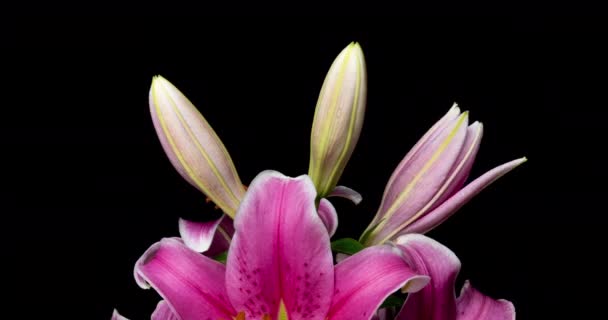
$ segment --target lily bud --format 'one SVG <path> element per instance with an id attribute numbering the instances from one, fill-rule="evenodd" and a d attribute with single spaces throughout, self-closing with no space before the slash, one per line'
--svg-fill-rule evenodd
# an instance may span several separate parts
<path id="1" fill-rule="evenodd" d="M 185 180 L 201 191 L 225 213 L 233 217 L 245 191 L 230 156 L 221 141 L 202 115 L 190 101 L 174 86 L 160 75 L 153 78 L 149 98 L 149 102 L 153 123 L 164 150 L 172 164 Z"/>
<path id="2" fill-rule="evenodd" d="M 477 121 L 468 126 L 468 112 L 461 113 L 457 105 L 454 105 L 418 142 L 404 158 L 393 173 L 385 189 L 381 205 L 375 217 L 360 239 L 368 246 L 393 240 L 401 234 L 414 233 L 426 233 L 444 221 L 487 186 L 525 161 L 526 158 L 516 159 L 494 168 L 470 183 L 465 184 L 473 165 L 481 141 L 483 125 Z"/>
<path id="3" fill-rule="evenodd" d="M 319 197 L 325 197 L 333 191 L 353 151 L 358 140 L 363 122 L 366 102 L 367 83 L 364 57 L 360 46 L 356 43 L 350 43 L 338 56 L 333 63 L 325 79 L 316 107 L 311 136 L 311 150 L 308 174 L 314 183 Z"/>

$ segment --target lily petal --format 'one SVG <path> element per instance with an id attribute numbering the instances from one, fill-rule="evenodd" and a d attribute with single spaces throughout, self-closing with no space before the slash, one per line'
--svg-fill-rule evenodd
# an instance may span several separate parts
<path id="1" fill-rule="evenodd" d="M 180 320 L 173 312 L 170 307 L 170 305 L 163 300 L 161 300 L 157 305 L 155 310 L 154 311 L 151 316 L 151 320 Z"/>
<path id="2" fill-rule="evenodd" d="M 275 171 L 264 171 L 253 180 L 240 206 L 234 222 L 236 231 L 227 258 L 226 284 L 230 300 L 237 311 L 244 311 L 249 319 L 259 319 L 267 315 L 271 319 L 276 319 L 281 305 L 290 320 L 308 319 L 306 320 L 324 319 L 331 302 L 334 282 L 333 264 L 329 236 L 326 228 L 319 216 L 315 207 L 316 190 L 310 178 L 304 175 L 296 178 L 289 178 Z"/>
<path id="3" fill-rule="evenodd" d="M 415 292 L 422 289 L 430 280 L 427 276 L 418 274 L 410 268 L 397 249 L 388 245 L 381 245 L 367 248 L 345 259 L 335 266 L 335 293 L 328 316 L 328 320 L 364 320 L 371 319 L 376 310 L 389 295 L 402 287 L 407 287 L 407 292 Z"/>
<path id="4" fill-rule="evenodd" d="M 470 173 L 480 146 L 483 134 L 483 126 L 480 122 L 476 121 L 467 128 L 467 133 L 464 144 L 456 162 L 444 184 L 430 202 L 425 206 L 423 215 L 434 209 L 463 187 Z"/>
<path id="5" fill-rule="evenodd" d="M 143 281 L 149 286 L 153 287 L 167 302 L 178 317 L 183 320 L 199 320 L 202 314 L 213 319 L 232 319 L 236 314 L 229 301 L 224 284 L 225 274 L 225 269 L 224 265 L 192 250 L 185 245 L 179 239 L 171 238 L 166 238 L 151 246 L 136 263 L 135 273 L 139 283 Z"/>
<path id="6" fill-rule="evenodd" d="M 334 189 L 327 197 L 340 197 L 345 198 L 352 201 L 355 205 L 359 204 L 362 200 L 362 198 L 361 194 L 354 190 L 350 188 L 343 186 L 336 186 Z"/>
<path id="7" fill-rule="evenodd" d="M 224 215 L 215 221 L 201 222 L 191 221 L 180 218 L 178 223 L 180 236 L 188 247 L 198 252 L 204 253 L 210 248 L 213 242 L 220 242 L 220 245 L 227 249 L 229 244 L 229 238 L 221 234 L 223 233 L 217 229 L 224 218 Z"/>
<path id="8" fill-rule="evenodd" d="M 469 281 L 466 281 L 462 289 L 460 296 L 457 301 L 457 307 L 458 313 L 457 320 L 516 320 L 516 315 L 515 308 L 511 302 L 502 299 L 496 300 L 490 298 L 482 294 L 471 286 Z"/>
<path id="9" fill-rule="evenodd" d="M 190 101 L 174 86 L 161 76 L 156 76 L 153 80 L 149 96 L 150 109 L 155 129 L 165 152 L 173 165 L 183 178 L 206 195 L 229 216 L 233 217 L 245 190 L 239 178 L 231 158 L 221 141 L 202 115 Z"/>
<path id="10" fill-rule="evenodd" d="M 334 207 L 331 202 L 324 198 L 322 198 L 319 203 L 318 212 L 319 216 L 323 222 L 326 227 L 330 237 L 333 236 L 337 229 L 338 225 L 338 218 L 337 213 Z"/>
<path id="11" fill-rule="evenodd" d="M 394 172 L 386 188 L 380 208 L 370 226 L 375 225 L 379 220 L 381 225 L 371 232 L 366 240 L 366 245 L 383 243 L 395 237 L 399 231 L 419 218 L 425 212 L 421 211 L 443 186 L 456 162 L 464 144 L 467 133 L 468 113 L 464 112 L 454 120 L 448 121 L 446 125 L 440 125 L 436 131 L 429 134 L 430 139 L 409 153 Z M 450 109 L 449 115 L 454 112 Z"/>
<path id="12" fill-rule="evenodd" d="M 389 180 L 383 195 L 383 202 L 393 202 L 398 194 L 388 188 L 389 185 L 393 185 L 400 175 L 396 173 L 404 171 L 407 166 L 409 166 L 415 157 L 419 157 L 422 147 L 428 145 L 432 140 L 436 140 L 438 135 L 446 129 L 446 127 L 453 123 L 461 113 L 460 109 L 456 103 L 454 104 L 443 117 L 432 126 L 405 156 L 394 171 Z M 385 205 L 385 203 L 381 203 L 381 207 Z"/>
<path id="13" fill-rule="evenodd" d="M 408 296 L 401 311 L 396 319 L 401 320 L 417 320 L 422 319 L 445 320 L 456 320 L 456 303 L 454 290 L 456 278 L 460 269 L 461 264 L 455 254 L 446 247 L 434 240 L 425 236 L 416 234 L 410 234 L 399 237 L 395 242 L 413 268 L 431 277 L 431 281 L 428 286 L 416 293 Z"/>
<path id="14" fill-rule="evenodd" d="M 416 221 L 404 229 L 401 233 L 425 233 L 437 226 L 447 219 L 476 195 L 492 183 L 521 164 L 528 160 L 524 157 L 508 162 L 493 169 L 487 172 L 470 183 L 456 193 L 439 206 Z"/>
<path id="15" fill-rule="evenodd" d="M 122 316 L 122 314 L 121 316 L 115 308 L 113 311 L 113 313 L 111 319 L 112 320 L 130 320 L 128 319 L 127 318 Z"/>
<path id="16" fill-rule="evenodd" d="M 397 246 L 414 269 L 430 276 L 431 280 L 430 284 L 417 293 L 408 295 L 404 305 L 396 320 L 417 320 L 422 319 L 445 320 L 510 320 L 515 319 L 515 311 L 513 305 L 505 300 L 495 300 L 483 295 L 471 287 L 467 282 L 463 288 L 460 296 L 457 301 L 454 292 L 455 281 L 460 269 L 460 262 L 453 252 L 433 239 L 419 234 L 408 234 L 400 237 L 396 240 Z"/>

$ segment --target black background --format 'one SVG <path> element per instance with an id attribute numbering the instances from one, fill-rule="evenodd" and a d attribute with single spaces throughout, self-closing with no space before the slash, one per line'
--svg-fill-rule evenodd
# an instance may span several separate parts
<path id="1" fill-rule="evenodd" d="M 217 214 L 200 193 L 184 181 L 170 165 L 153 130 L 148 107 L 148 92 L 153 74 L 163 75 L 191 99 L 212 125 L 228 149 L 245 184 L 263 169 L 274 169 L 291 176 L 307 173 L 310 127 L 319 90 L 332 60 L 351 40 L 360 42 L 366 57 L 369 85 L 367 111 L 362 136 L 340 182 L 361 192 L 365 200 L 357 207 L 344 200 L 335 201 L 341 221 L 337 237 L 358 236 L 373 216 L 391 172 L 412 145 L 456 101 L 475 120 L 483 121 L 485 132 L 472 177 L 512 159 L 527 156 L 529 161 L 486 189 L 448 221 L 428 234 L 451 248 L 463 262 L 460 283 L 465 279 L 490 296 L 512 300 L 521 319 L 559 318 L 590 313 L 601 297 L 592 290 L 602 287 L 601 262 L 605 207 L 592 204 L 604 196 L 605 100 L 598 99 L 605 88 L 606 33 L 601 18 L 510 15 L 458 16 L 447 15 L 372 18 L 164 17 L 28 17 L 10 22 L 2 44 L 4 72 L 2 100 L 3 226 L 9 271 L 5 281 L 12 298 L 26 306 L 17 308 L 21 318 L 61 316 L 65 318 L 108 319 L 114 307 L 131 319 L 148 318 L 159 298 L 153 291 L 139 290 L 132 277 L 133 264 L 149 245 L 163 237 L 176 236 L 179 216 L 206 218 Z"/>

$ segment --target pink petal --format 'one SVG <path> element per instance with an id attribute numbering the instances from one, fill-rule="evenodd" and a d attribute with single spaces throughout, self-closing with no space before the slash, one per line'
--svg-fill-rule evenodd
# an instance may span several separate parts
<path id="1" fill-rule="evenodd" d="M 400 237 L 395 241 L 413 269 L 431 277 L 431 281 L 427 286 L 417 293 L 408 295 L 402 310 L 397 317 L 398 320 L 417 320 L 422 319 L 445 320 L 456 320 L 456 304 L 454 291 L 455 281 L 460 269 L 460 261 L 448 248 L 426 236 L 415 234 L 409 234 Z"/>
<path id="2" fill-rule="evenodd" d="M 420 145 L 419 149 L 414 151 L 414 155 L 405 158 L 393 174 L 390 181 L 387 185 L 380 209 L 371 225 L 384 219 L 379 228 L 372 232 L 366 241 L 367 245 L 382 243 L 394 238 L 401 229 L 415 221 L 424 211 L 422 210 L 433 198 L 445 183 L 456 162 L 464 144 L 467 132 L 468 114 L 465 112 L 455 119 L 451 121 L 444 127 L 440 127 L 435 133 L 431 134 L 429 140 Z"/>
<path id="3" fill-rule="evenodd" d="M 333 263 L 328 232 L 319 216 L 315 207 L 316 190 L 310 178 L 305 175 L 295 178 L 290 178 L 274 171 L 264 171 L 253 180 L 236 214 L 235 225 L 236 230 L 227 259 L 226 284 L 230 300 L 238 312 L 244 311 L 250 319 L 259 319 L 267 313 L 274 320 L 282 302 L 290 320 L 308 319 L 306 320 L 324 319 L 330 304 L 334 285 Z"/>
<path id="4" fill-rule="evenodd" d="M 388 245 L 380 245 L 367 248 L 345 259 L 335 267 L 335 293 L 328 316 L 328 320 L 345 320 L 370 319 L 375 314 L 376 310 L 389 295 L 404 286 L 408 288 L 407 292 L 415 292 L 423 288 L 429 281 L 428 277 L 419 275 L 410 268 L 397 249 Z"/>
<path id="5" fill-rule="evenodd" d="M 172 238 L 166 238 L 151 246 L 137 262 L 135 268 L 135 272 L 138 283 L 153 287 L 167 302 L 178 317 L 183 320 L 198 320 L 203 315 L 213 319 L 231 319 L 236 313 L 229 302 L 224 284 L 225 274 L 225 266 L 220 263 L 198 253 L 190 249 L 178 239 Z"/>
<path id="6" fill-rule="evenodd" d="M 112 320 L 130 320 L 126 318 L 119 314 L 117 310 L 115 309 L 114 308 L 113 313 L 111 319 Z"/>
<path id="7" fill-rule="evenodd" d="M 528 160 L 525 158 L 516 159 L 492 169 L 470 183 L 447 200 L 438 207 L 404 229 L 401 233 L 425 233 L 437 226 L 447 219 L 460 208 L 486 187 L 507 173 Z"/>
<path id="8" fill-rule="evenodd" d="M 343 186 L 336 186 L 332 192 L 327 196 L 330 197 L 340 197 L 345 198 L 352 201 L 355 205 L 359 204 L 362 200 L 362 198 L 361 194 L 354 190 L 350 188 Z"/>
<path id="9" fill-rule="evenodd" d="M 483 134 L 483 125 L 479 122 L 476 121 L 468 127 L 465 142 L 456 162 L 450 173 L 449 177 L 438 193 L 428 205 L 425 209 L 424 215 L 425 214 L 433 210 L 463 187 L 470 173 L 480 146 Z"/>
<path id="10" fill-rule="evenodd" d="M 494 300 L 483 295 L 471 287 L 467 282 L 463 288 L 461 295 L 457 301 L 454 292 L 455 281 L 460 269 L 460 261 L 448 248 L 425 236 L 417 234 L 408 234 L 398 238 L 396 242 L 411 266 L 415 269 L 431 277 L 430 284 L 418 292 L 408 295 L 404 305 L 396 320 L 417 320 L 422 319 L 445 320 L 515 320 L 515 311 L 513 306 L 510 302 L 503 300 Z"/>
<path id="11" fill-rule="evenodd" d="M 470 285 L 469 281 L 466 281 L 461 292 L 461 294 L 456 303 L 458 312 L 457 320 L 515 320 L 516 316 L 515 308 L 511 302 L 502 299 L 496 300 L 490 298 L 482 294 Z"/>
<path id="12" fill-rule="evenodd" d="M 318 212 L 319 216 L 323 222 L 326 227 L 330 237 L 333 236 L 337 229 L 338 223 L 338 218 L 337 213 L 335 209 L 328 199 L 322 198 L 319 203 Z"/>
<path id="13" fill-rule="evenodd" d="M 206 252 L 210 247 L 213 241 L 218 241 L 223 243 L 226 248 L 229 243 L 229 239 L 227 239 L 218 231 L 218 227 L 224 218 L 224 214 L 220 218 L 214 221 L 202 222 L 191 221 L 180 218 L 178 223 L 180 236 L 188 247 L 198 252 Z"/>
<path id="14" fill-rule="evenodd" d="M 151 320 L 181 320 L 180 318 L 176 316 L 172 310 L 171 311 L 170 305 L 163 300 L 161 300 L 157 305 L 156 309 L 154 311 L 151 316 Z"/>
<path id="15" fill-rule="evenodd" d="M 395 200 L 396 194 L 392 193 L 393 191 L 388 188 L 388 186 L 393 185 L 399 177 L 399 173 L 405 170 L 410 165 L 414 158 L 419 157 L 422 147 L 428 145 L 432 140 L 436 140 L 438 135 L 446 129 L 460 114 L 460 110 L 457 104 L 454 104 L 447 113 L 426 132 L 423 136 L 406 155 L 402 160 L 394 171 L 389 180 L 383 196 L 383 203 L 381 207 Z"/>

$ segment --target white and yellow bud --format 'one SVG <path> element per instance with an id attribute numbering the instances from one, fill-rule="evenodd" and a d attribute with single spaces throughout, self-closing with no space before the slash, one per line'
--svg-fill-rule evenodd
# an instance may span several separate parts
<path id="1" fill-rule="evenodd" d="M 336 58 L 326 76 L 316 107 L 311 135 L 311 150 L 308 174 L 315 184 L 319 197 L 325 197 L 333 191 L 358 141 L 363 123 L 366 103 L 367 82 L 365 62 L 363 53 L 358 43 L 351 43 Z"/>
<path id="2" fill-rule="evenodd" d="M 196 108 L 179 90 L 163 77 L 157 76 L 153 78 L 149 97 L 150 109 L 155 128 L 164 150 L 176 170 L 191 184 L 201 191 L 225 213 L 233 217 L 245 192 L 245 188 L 242 184 L 229 154 L 221 141 L 202 115 Z"/>

